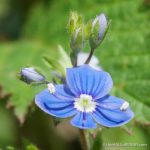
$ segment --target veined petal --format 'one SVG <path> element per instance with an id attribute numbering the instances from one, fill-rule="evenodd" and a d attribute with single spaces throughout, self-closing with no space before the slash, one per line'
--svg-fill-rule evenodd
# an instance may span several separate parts
<path id="1" fill-rule="evenodd" d="M 97 128 L 96 127 L 96 123 L 93 119 L 90 113 L 78 112 L 78 114 L 76 114 L 76 116 L 71 120 L 71 124 L 76 127 L 83 129 Z"/>
<path id="2" fill-rule="evenodd" d="M 56 95 L 54 94 L 50 94 L 49 90 L 47 89 L 36 95 L 35 100 L 36 105 L 45 112 L 53 116 L 57 117 L 64 118 L 72 116 L 77 113 L 77 111 L 74 107 L 73 102 L 74 102 L 72 98 L 73 95 L 69 95 L 65 90 L 69 90 L 66 88 L 64 91 L 64 86 L 60 85 L 54 87 L 56 87 Z"/>
<path id="3" fill-rule="evenodd" d="M 55 88 L 56 93 L 54 94 L 59 97 L 61 98 L 59 99 L 67 99 L 72 100 L 76 97 L 75 96 L 66 85 L 63 85 L 59 84 L 61 85 L 56 85 Z"/>
<path id="4" fill-rule="evenodd" d="M 105 99 L 97 101 L 98 105 L 95 112 L 94 111 L 92 115 L 93 117 L 96 121 L 98 123 L 104 126 L 111 127 L 121 126 L 121 125 L 125 124 L 130 121 L 133 117 L 134 115 L 130 108 L 128 108 L 125 110 L 124 111 L 120 110 L 120 108 L 125 101 L 119 98 L 113 96 L 109 96 L 104 100 Z"/>
<path id="5" fill-rule="evenodd" d="M 101 71 L 96 70 L 92 68 L 88 65 L 84 65 L 79 67 L 73 68 L 71 68 L 67 69 L 67 85 L 68 85 L 70 90 L 77 96 L 78 96 L 81 94 L 87 94 L 92 96 L 94 100 L 95 99 L 98 99 L 108 94 L 111 89 L 113 85 L 112 79 L 110 75 L 107 72 Z"/>

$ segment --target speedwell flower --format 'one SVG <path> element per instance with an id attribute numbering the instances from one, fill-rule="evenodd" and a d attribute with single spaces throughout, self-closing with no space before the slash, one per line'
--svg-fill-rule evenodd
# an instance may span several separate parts
<path id="1" fill-rule="evenodd" d="M 128 122 L 132 119 L 134 115 L 130 108 L 129 109 L 128 103 L 121 99 L 114 96 L 108 95 L 113 85 L 112 78 L 107 72 L 95 70 L 88 65 L 83 65 L 79 67 L 67 69 L 66 81 L 66 85 L 62 85 L 48 86 L 52 90 L 46 89 L 37 95 L 36 95 L 35 99 L 35 103 L 45 112 L 53 116 L 61 118 L 74 117 L 70 120 L 72 125 L 82 129 L 96 128 L 97 124 L 108 127 L 115 127 L 120 126 Z"/>

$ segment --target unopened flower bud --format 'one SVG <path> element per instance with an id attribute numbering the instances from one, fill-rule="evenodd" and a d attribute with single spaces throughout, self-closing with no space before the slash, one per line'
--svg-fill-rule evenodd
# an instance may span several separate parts
<path id="1" fill-rule="evenodd" d="M 84 35 L 83 30 L 80 26 L 80 28 L 77 28 L 74 33 L 73 33 L 71 38 L 70 45 L 72 50 L 78 52 L 81 50 L 82 50 L 84 43 Z"/>
<path id="2" fill-rule="evenodd" d="M 27 83 L 27 84 L 36 83 L 44 83 L 45 81 L 45 77 L 39 73 L 33 68 L 23 68 L 22 70 L 21 68 L 20 76 L 20 80 L 21 80 Z"/>
<path id="3" fill-rule="evenodd" d="M 82 27 L 78 28 L 77 28 L 74 33 L 73 35 L 72 33 L 71 41 L 70 42 L 70 46 L 72 50 L 71 55 L 70 54 L 71 60 L 73 65 L 76 64 L 77 58 L 77 54 L 83 49 L 85 40 L 84 37 L 84 33 Z"/>
<path id="4" fill-rule="evenodd" d="M 99 24 L 99 34 L 98 32 L 99 37 L 98 35 L 99 40 L 102 40 L 104 36 L 105 32 L 107 28 L 108 23 L 107 22 L 106 16 L 103 14 L 99 14 L 101 15 L 97 16 L 95 20 L 96 20 L 96 23 L 98 20 Z"/>
<path id="5" fill-rule="evenodd" d="M 105 15 L 103 13 L 101 14 L 94 19 L 92 23 L 92 30 L 91 28 L 92 32 L 91 30 L 90 42 L 91 48 L 96 48 L 103 40 L 105 36 L 106 32 L 108 28 L 108 22 Z"/>
<path id="6" fill-rule="evenodd" d="M 71 36 L 72 35 L 76 29 L 80 27 L 82 24 L 82 16 L 80 15 L 76 12 L 72 11 L 70 14 L 69 18 L 68 27 L 67 25 L 68 32 Z"/>

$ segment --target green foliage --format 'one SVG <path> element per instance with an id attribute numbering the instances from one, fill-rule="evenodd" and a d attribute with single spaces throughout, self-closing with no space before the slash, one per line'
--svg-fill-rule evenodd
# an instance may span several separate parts
<path id="1" fill-rule="evenodd" d="M 92 145 L 92 150 L 100 150 L 102 146 L 101 133 L 102 132 L 99 132 L 94 140 L 93 147 Z"/>
<path id="2" fill-rule="evenodd" d="M 11 146 L 7 146 L 6 149 L 7 150 L 17 150 L 15 148 Z"/>
<path id="3" fill-rule="evenodd" d="M 26 150 L 38 150 L 38 148 L 36 146 L 32 145 L 28 145 L 26 148 Z"/>
<path id="4" fill-rule="evenodd" d="M 8 12 L 10 8 L 8 1 L 9 0 L 0 0 L 0 17 L 1 17 L 7 13 L 8 13 Z"/>
<path id="5" fill-rule="evenodd" d="M 150 98 L 149 93 L 150 86 L 149 81 L 150 73 L 149 69 L 150 64 L 149 59 L 150 58 L 149 53 L 149 45 L 150 39 L 148 38 L 150 34 L 147 30 L 150 22 L 145 20 L 148 20 L 148 14 L 142 14 L 139 10 L 139 4 L 132 6 L 134 2 L 126 3 L 125 2 L 121 4 L 115 4 L 110 10 L 114 12 L 120 16 L 117 22 L 112 17 L 112 27 L 111 34 L 103 44 L 101 48 L 100 56 L 100 60 L 103 68 L 110 72 L 113 78 L 115 87 L 114 86 L 113 94 L 123 98 L 130 102 L 131 106 L 135 113 L 135 119 L 139 122 L 143 124 L 150 124 L 149 105 Z M 126 12 L 126 7 L 132 7 L 129 12 Z M 118 5 L 121 6 L 117 11 Z M 130 15 L 130 18 L 126 17 Z M 137 25 L 138 22 L 138 27 Z"/>
<path id="6" fill-rule="evenodd" d="M 138 148 L 140 149 L 149 150 L 148 139 L 148 135 L 142 128 L 138 126 L 134 126 L 134 128 L 132 130 L 132 134 L 130 135 L 126 134 L 126 132 L 120 128 L 114 128 L 110 130 L 108 129 L 103 129 L 101 133 L 101 138 L 103 142 L 102 146 L 102 150 L 109 150 L 111 148 L 112 150 L 116 150 L 118 148 L 118 149 L 121 148 L 121 150 L 137 150 Z M 142 147 L 138 146 L 121 146 L 119 147 L 115 146 L 115 145 L 119 144 L 117 145 L 122 144 L 123 145 L 128 144 L 144 144 L 146 145 Z M 114 146 L 107 146 L 107 144 L 115 144 Z"/>
<path id="7" fill-rule="evenodd" d="M 55 58 L 54 55 L 52 55 L 46 56 L 48 55 L 43 56 L 44 61 L 48 66 L 48 68 L 49 66 L 51 70 L 55 70 L 58 74 L 59 72 L 59 75 L 65 77 L 66 73 L 66 69 L 64 68 L 67 68 L 72 67 L 70 58 L 69 57 L 69 56 L 65 51 L 61 45 L 59 45 L 58 48 L 58 53 Z"/>
<path id="8" fill-rule="evenodd" d="M 39 150 L 35 145 L 31 144 L 29 145 L 28 145 L 23 149 L 28 150 Z M 11 146 L 8 146 L 7 145 L 6 150 L 20 150 L 18 149 L 17 149 Z"/>
<path id="9" fill-rule="evenodd" d="M 17 73 L 22 67 L 31 66 L 39 66 L 44 69 L 40 71 L 49 78 L 50 78 L 49 73 L 45 73 L 43 72 L 46 68 L 44 64 L 41 59 L 41 57 L 43 54 L 43 52 L 49 51 L 47 47 L 43 45 L 36 42 L 21 41 L 19 42 L 7 44 L 1 44 L 0 47 L 0 53 L 1 59 L 0 68 L 0 72 L 2 72 L 0 79 L 0 83 L 4 86 L 5 92 L 10 93 L 12 93 L 12 96 L 10 100 L 10 103 L 15 106 L 15 113 L 19 118 L 22 123 L 24 120 L 24 115 L 26 114 L 28 106 L 33 102 L 34 96 L 35 93 L 41 89 L 37 87 L 32 88 L 19 81 L 17 78 Z"/>

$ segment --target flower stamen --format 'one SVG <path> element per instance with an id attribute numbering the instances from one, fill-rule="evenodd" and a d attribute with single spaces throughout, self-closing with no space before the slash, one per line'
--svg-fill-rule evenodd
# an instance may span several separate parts
<path id="1" fill-rule="evenodd" d="M 79 98 L 75 98 L 74 107 L 78 110 L 82 112 L 86 112 L 85 113 L 89 112 L 93 112 L 94 111 L 96 106 L 96 102 L 92 100 L 92 96 L 85 94 L 81 94 Z M 84 120 L 84 117 L 83 118 Z"/>
<path id="2" fill-rule="evenodd" d="M 47 84 L 49 92 L 52 94 L 56 93 L 55 92 L 55 86 L 51 83 L 49 83 Z"/>
<path id="3" fill-rule="evenodd" d="M 120 110 L 122 111 L 126 111 L 129 106 L 129 103 L 127 102 L 125 102 L 121 105 Z"/>

